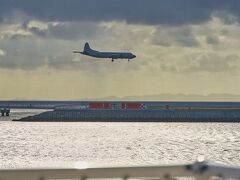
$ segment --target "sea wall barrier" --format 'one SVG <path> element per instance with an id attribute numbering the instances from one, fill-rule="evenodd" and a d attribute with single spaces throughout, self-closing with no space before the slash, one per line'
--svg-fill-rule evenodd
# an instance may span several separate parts
<path id="1" fill-rule="evenodd" d="M 69 121 L 92 122 L 240 122 L 240 109 L 176 109 L 154 110 L 104 110 L 105 109 L 97 110 L 89 110 L 84 109 L 80 110 L 56 110 L 52 111 L 44 112 L 40 114 L 23 118 L 15 121 L 43 121 L 47 122 L 62 121 Z"/>

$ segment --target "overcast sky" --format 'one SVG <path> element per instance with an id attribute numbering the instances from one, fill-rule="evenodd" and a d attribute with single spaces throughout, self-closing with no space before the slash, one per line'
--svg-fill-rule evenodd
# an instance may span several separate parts
<path id="1" fill-rule="evenodd" d="M 128 96 L 141 96 L 161 94 L 198 94 L 208 98 L 207 94 L 240 94 L 240 87 L 239 83 L 240 77 L 240 61 L 239 57 L 240 49 L 240 29 L 239 25 L 240 11 L 240 0 L 125 0 L 4 0 L 0 0 L 0 99 L 70 99 L 97 98 L 113 96 L 121 97 Z M 102 60 L 71 53 L 75 50 L 81 50 L 85 42 L 89 42 L 93 49 L 105 51 L 130 51 L 137 55 L 136 59 L 131 62 L 123 61 L 116 61 Z"/>

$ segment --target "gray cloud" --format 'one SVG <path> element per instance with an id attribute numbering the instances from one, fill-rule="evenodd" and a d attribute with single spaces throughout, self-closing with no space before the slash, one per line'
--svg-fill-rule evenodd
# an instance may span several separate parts
<path id="1" fill-rule="evenodd" d="M 165 46 L 172 46 L 174 45 L 188 47 L 196 47 L 200 46 L 200 44 L 198 40 L 197 40 L 195 36 L 192 32 L 191 27 L 185 26 L 181 27 L 173 28 L 167 28 L 169 29 L 159 27 L 153 35 L 152 39 L 152 43 L 156 45 Z"/>
<path id="2" fill-rule="evenodd" d="M 6 53 L 3 49 L 0 49 L 0 56 L 4 56 Z"/>
<path id="3" fill-rule="evenodd" d="M 177 73 L 181 74 L 196 73 L 237 73 L 239 69 L 239 66 L 240 60 L 239 56 L 234 54 L 224 55 L 220 55 L 216 53 L 196 53 L 192 54 L 186 55 L 180 58 L 183 59 L 179 62 L 170 60 L 169 61 L 160 63 L 158 67 L 154 67 L 153 70 L 157 71 L 160 69 L 164 72 Z"/>
<path id="4" fill-rule="evenodd" d="M 124 20 L 130 23 L 153 24 L 179 25 L 184 24 L 196 24 L 208 21 L 211 17 L 212 13 L 217 12 L 225 12 L 234 16 L 239 17 L 240 13 L 240 2 L 236 0 L 200 0 L 167 0 L 163 1 L 155 0 L 148 1 L 144 0 L 130 0 L 132 1 L 124 0 L 71 0 L 44 0 L 40 1 L 36 0 L 1 0 L 0 13 L 0 19 L 3 21 L 6 16 L 15 11 L 21 11 L 34 18 L 45 21 L 93 21 L 97 22 L 101 21 Z"/>
<path id="5" fill-rule="evenodd" d="M 31 21 L 26 21 L 22 23 L 22 28 L 25 30 L 30 32 L 35 35 L 45 38 L 56 38 L 69 40 L 73 40 L 87 38 L 96 36 L 98 28 L 98 24 L 94 23 L 86 23 L 66 22 L 50 22 L 46 23 L 47 28 L 43 29 L 37 26 L 34 26 L 30 25 Z"/>
<path id="6" fill-rule="evenodd" d="M 182 69 L 186 72 L 210 72 L 214 73 L 219 72 L 236 72 L 236 71 L 238 68 L 237 61 L 238 63 L 240 59 L 239 58 L 237 55 L 232 55 L 220 56 L 219 54 L 215 53 L 208 53 L 206 54 L 199 54 L 189 60 L 189 65 Z"/>
<path id="7" fill-rule="evenodd" d="M 206 37 L 206 41 L 209 45 L 210 44 L 214 45 L 219 44 L 219 40 L 218 36 L 212 35 L 210 35 Z"/>
<path id="8" fill-rule="evenodd" d="M 37 0 L 35 4 L 31 1 L 27 4 L 21 0 L 17 2 L 14 0 L 10 0 L 3 3 L 4 7 L 0 7 L 3 11 L 0 18 L 2 18 L 9 13 L 3 9 L 9 9 L 9 12 L 18 11 L 23 11 L 24 15 L 17 22 L 21 25 L 10 34 L 1 44 L 1 48 L 8 50 L 6 55 L 0 58 L 0 67 L 11 69 L 25 69 L 30 70 L 45 66 L 56 69 L 73 69 L 86 70 L 92 72 L 103 71 L 107 69 L 114 71 L 118 69 L 133 70 L 138 70 L 149 65 L 145 63 L 152 57 L 151 43 L 163 46 L 178 46 L 169 49 L 177 48 L 173 51 L 164 49 L 165 58 L 168 58 L 165 53 L 175 53 L 181 56 L 183 55 L 177 51 L 185 50 L 180 47 L 199 47 L 190 49 L 188 48 L 186 52 L 195 49 L 199 52 L 201 49 L 198 34 L 192 29 L 197 26 L 183 25 L 190 23 L 200 23 L 210 19 L 210 15 L 213 11 L 221 9 L 214 0 L 210 2 L 204 0 L 200 2 L 191 0 L 192 1 L 178 1 L 172 0 L 170 4 L 168 1 L 156 1 L 154 0 L 150 3 L 142 0 L 129 2 L 129 6 L 135 9 L 123 15 L 127 7 L 122 7 L 119 0 L 114 0 L 110 1 L 106 0 L 101 1 L 102 4 L 109 2 L 104 7 L 97 1 L 91 0 L 86 2 L 71 0 L 72 4 L 67 1 L 60 0 L 44 1 L 40 4 Z M 237 58 L 229 61 L 228 57 L 213 55 L 203 55 L 192 58 L 190 62 L 178 66 L 177 61 L 178 57 L 172 57 L 174 63 L 156 63 L 160 70 L 171 72 L 214 72 L 235 71 L 237 67 L 235 62 Z M 91 61 L 91 58 L 82 57 L 78 59 L 73 59 L 77 56 L 71 55 L 72 51 L 82 48 L 84 41 L 94 41 L 93 47 L 100 50 L 110 50 L 113 46 L 117 49 L 135 51 L 145 51 L 139 57 L 138 63 L 126 66 L 120 65 L 116 68 L 112 68 L 112 65 L 105 64 L 105 61 Z M 182 25 L 166 27 L 161 25 L 153 26 L 130 25 L 123 22 L 96 23 L 96 21 L 106 21 L 108 20 L 125 20 L 131 23 Z M 192 16 L 187 16 L 187 12 L 181 10 L 191 11 L 198 7 L 195 12 L 197 13 L 200 8 L 204 12 L 208 8 L 205 18 L 195 18 L 200 14 L 192 14 Z M 206 42 L 209 44 L 216 44 L 220 41 L 217 36 L 206 34 Z M 76 7 L 81 5 L 85 5 L 88 10 L 97 5 L 96 9 L 89 11 L 81 10 L 82 6 L 76 12 Z M 42 28 L 41 26 L 31 24 L 31 22 L 39 19 L 46 27 Z M 235 14 L 229 7 L 224 10 Z M 116 9 L 116 14 L 113 13 L 111 7 Z M 143 27 L 148 27 L 150 30 L 145 31 Z M 156 27 L 158 27 L 155 33 L 151 34 Z M 162 47 L 157 47 L 159 51 L 162 51 Z M 110 12 L 104 9 L 110 7 Z M 219 0 L 219 4 L 226 3 Z M 151 9 L 154 4 L 157 8 Z M 40 5 L 38 10 L 35 5 Z M 72 12 L 68 9 L 73 7 Z M 229 0 L 229 5 L 233 3 Z M 169 9 L 174 10 L 169 13 Z M 182 57 L 178 59 L 184 61 Z M 145 10 L 142 6 L 146 5 Z M 141 8 L 142 13 L 138 12 Z M 45 11 L 39 11 L 40 8 Z M 154 11 L 158 9 L 163 11 Z M 56 4 L 56 8 L 52 7 Z M 152 11 L 155 13 L 153 17 Z M 135 7 L 132 3 L 135 2 Z M 195 8 L 191 9 L 192 5 Z M 62 12 L 65 8 L 65 13 Z M 118 9 L 122 10 L 121 13 Z"/>
<path id="9" fill-rule="evenodd" d="M 96 36 L 98 27 L 99 26 L 95 23 L 76 23 L 72 23 L 64 22 L 66 23 L 55 24 L 57 25 L 50 24 L 48 28 L 49 34 L 50 36 L 54 36 L 56 38 L 62 38 L 69 39 L 73 40 L 77 38 L 77 39 L 82 38 L 87 38 Z"/>
<path id="10" fill-rule="evenodd" d="M 34 39 L 31 37 L 26 38 L 22 38 L 20 35 L 19 37 L 15 37 L 15 39 L 13 40 L 2 42 L 1 44 L 7 51 L 6 55 L 2 57 L 0 57 L 0 66 L 1 68 L 12 69 L 23 69 L 27 70 L 34 69 L 40 67 L 44 65 L 44 59 L 46 58 L 47 48 L 45 48 L 41 45 L 36 43 Z M 42 52 L 45 51 L 45 53 Z"/>
<path id="11" fill-rule="evenodd" d="M 196 47 L 200 45 L 200 44 L 192 32 L 190 28 L 181 28 L 180 30 L 173 34 L 174 35 L 175 33 L 175 38 L 178 43 L 182 46 L 192 47 Z"/>
<path id="12" fill-rule="evenodd" d="M 124 71 L 136 71 L 146 65 L 145 61 L 131 62 L 123 61 L 112 63 L 111 64 L 110 60 L 104 59 L 101 60 L 77 54 L 73 54 L 72 51 L 83 47 L 83 43 L 86 41 L 67 41 L 63 39 L 51 39 L 46 42 L 45 38 L 38 37 L 32 36 L 14 36 L 14 39 L 5 39 L 1 44 L 2 48 L 7 50 L 6 54 L 2 49 L 2 53 L 5 56 L 1 56 L 1 48 L 0 51 L 0 68 L 9 69 L 13 70 L 18 69 L 30 71 L 45 67 L 52 69 L 59 70 L 73 70 L 87 72 L 93 74 L 103 74 L 107 71 L 110 73 L 116 73 Z"/>

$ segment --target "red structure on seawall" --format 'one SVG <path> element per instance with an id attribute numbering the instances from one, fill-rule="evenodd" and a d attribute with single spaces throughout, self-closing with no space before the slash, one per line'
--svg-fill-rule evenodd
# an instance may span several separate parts
<path id="1" fill-rule="evenodd" d="M 131 110 L 138 110 L 145 109 L 146 107 L 146 105 L 142 103 L 136 102 L 123 102 L 119 104 L 107 102 L 90 102 L 88 106 L 88 109 L 114 109 Z"/>

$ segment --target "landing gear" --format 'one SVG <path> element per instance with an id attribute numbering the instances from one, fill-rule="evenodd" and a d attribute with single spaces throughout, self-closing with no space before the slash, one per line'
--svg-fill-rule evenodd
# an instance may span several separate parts
<path id="1" fill-rule="evenodd" d="M 112 59 L 112 62 L 114 62 L 114 59 Z"/>
<path id="2" fill-rule="evenodd" d="M 128 63 L 130 60 L 131 59 L 128 59 Z"/>

